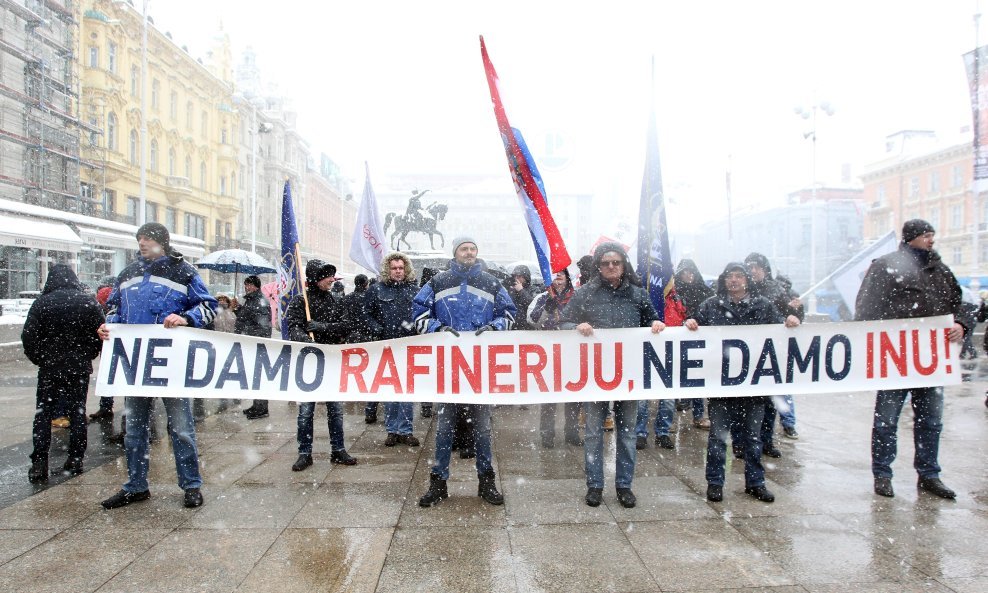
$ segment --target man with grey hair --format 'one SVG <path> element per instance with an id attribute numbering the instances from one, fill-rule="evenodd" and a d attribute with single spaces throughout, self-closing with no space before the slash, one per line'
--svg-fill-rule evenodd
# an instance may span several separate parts
<path id="1" fill-rule="evenodd" d="M 495 277 L 485 271 L 483 263 L 477 258 L 478 248 L 473 238 L 462 236 L 453 240 L 452 245 L 454 258 L 448 270 L 440 273 L 423 286 L 414 299 L 413 315 L 417 333 L 449 332 L 458 337 L 460 331 L 472 331 L 479 335 L 486 331 L 504 331 L 513 328 L 516 312 L 516 307 L 505 289 Z M 453 428 L 459 404 L 440 403 L 437 407 L 436 462 L 432 469 L 429 490 L 419 501 L 420 506 L 429 507 L 448 497 L 446 482 L 448 478 L 453 436 Z M 476 466 L 480 482 L 477 494 L 494 506 L 503 504 L 503 496 L 497 491 L 491 455 L 491 409 L 490 405 L 462 404 L 474 413 L 473 428 L 476 452 Z"/>

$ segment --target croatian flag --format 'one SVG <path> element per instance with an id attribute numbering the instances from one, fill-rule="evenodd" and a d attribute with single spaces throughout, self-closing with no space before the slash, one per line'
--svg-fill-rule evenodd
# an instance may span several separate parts
<path id="1" fill-rule="evenodd" d="M 281 243 L 281 258 L 278 265 L 279 283 L 279 317 L 282 339 L 289 340 L 290 336 L 287 317 L 288 306 L 293 298 L 303 292 L 304 288 L 303 277 L 296 220 L 292 203 L 290 182 L 286 179 L 283 193 Z"/>
<path id="2" fill-rule="evenodd" d="M 566 268 L 572 262 L 563 240 L 550 212 L 542 180 L 520 131 L 510 126 L 500 95 L 498 77 L 488 55 L 482 35 L 480 39 L 482 57 L 496 118 L 515 188 L 524 210 L 525 217 L 533 242 L 542 277 L 546 287 L 551 283 L 554 273 Z"/>
<path id="3" fill-rule="evenodd" d="M 640 205 L 637 247 L 638 272 L 647 290 L 652 303 L 660 319 L 664 319 L 665 296 L 672 290 L 674 271 L 671 255 L 662 183 L 654 105 L 650 111 L 646 141 L 646 158 Z"/>

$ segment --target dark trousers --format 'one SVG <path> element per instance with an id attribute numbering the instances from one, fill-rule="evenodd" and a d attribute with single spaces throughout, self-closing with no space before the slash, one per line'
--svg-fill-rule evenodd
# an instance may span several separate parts
<path id="1" fill-rule="evenodd" d="M 90 377 L 88 373 L 69 372 L 61 369 L 40 368 L 38 372 L 38 383 L 36 395 L 36 411 L 33 424 L 33 443 L 34 449 L 30 457 L 32 461 L 44 461 L 48 459 L 51 440 L 51 423 L 61 404 L 68 412 L 70 424 L 69 458 L 82 460 L 87 447 L 86 399 Z"/>
<path id="2" fill-rule="evenodd" d="M 475 451 L 474 424 L 474 410 L 472 405 L 456 405 L 456 418 L 453 436 L 452 446 L 452 450 L 458 450 L 462 452 L 466 452 L 472 455 Z"/>
<path id="3" fill-rule="evenodd" d="M 566 439 L 572 441 L 579 440 L 579 412 L 581 403 L 577 402 L 569 402 L 563 404 L 564 410 L 564 433 Z M 555 426 L 556 422 L 556 414 L 557 404 L 553 403 L 549 404 L 541 404 L 540 411 L 540 433 L 543 440 L 552 441 L 555 437 L 556 430 Z"/>
<path id="4" fill-rule="evenodd" d="M 706 464 L 706 478 L 709 484 L 722 486 L 725 480 L 726 440 L 732 431 L 737 431 L 740 436 L 739 440 L 735 440 L 734 447 L 740 446 L 744 454 L 746 487 L 755 487 L 764 485 L 764 468 L 761 462 L 762 446 L 760 436 L 766 397 L 736 397 L 712 398 L 708 400 L 708 415 L 711 423 L 708 441 Z"/>

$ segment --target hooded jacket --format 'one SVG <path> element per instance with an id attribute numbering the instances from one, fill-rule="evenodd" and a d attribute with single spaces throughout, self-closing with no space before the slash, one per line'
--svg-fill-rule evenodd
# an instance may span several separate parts
<path id="1" fill-rule="evenodd" d="M 516 320 L 514 329 L 523 330 L 529 330 L 534 329 L 534 325 L 528 322 L 527 312 L 535 296 L 535 292 L 532 286 L 531 276 L 531 272 L 527 266 L 523 265 L 518 265 L 513 270 L 510 277 L 504 280 L 504 284 L 517 310 L 521 313 Z M 515 276 L 521 276 L 522 280 L 522 286 L 521 290 L 514 290 Z"/>
<path id="2" fill-rule="evenodd" d="M 160 324 L 171 314 L 178 314 L 184 317 L 191 327 L 202 328 L 210 324 L 214 318 L 217 301 L 211 295 L 194 267 L 185 261 L 180 253 L 170 250 L 167 254 L 150 260 L 139 256 L 118 275 L 115 286 L 107 301 L 107 323 L 148 324 Z"/>
<path id="3" fill-rule="evenodd" d="M 613 287 L 598 274 L 588 283 L 580 287 L 563 310 L 559 329 L 572 329 L 585 322 L 598 329 L 645 327 L 649 326 L 659 318 L 646 292 L 641 286 L 623 247 L 615 243 L 602 243 L 595 251 L 593 259 L 593 268 L 598 269 L 604 254 L 612 251 L 621 254 L 624 261 L 624 272 L 618 287 Z"/>
<path id="4" fill-rule="evenodd" d="M 403 254 L 388 257 L 401 259 L 405 266 L 405 281 L 395 283 L 390 280 L 389 270 L 384 267 L 390 265 L 390 259 L 384 258 L 378 283 L 368 288 L 364 303 L 365 323 L 375 340 L 390 339 L 410 336 L 416 334 L 412 321 L 413 301 L 419 290 L 413 265 L 409 258 Z"/>
<path id="5" fill-rule="evenodd" d="M 969 309 L 963 306 L 961 289 L 954 275 L 937 252 L 916 249 L 905 243 L 900 243 L 898 250 L 875 259 L 867 271 L 856 298 L 855 320 L 875 320 L 917 318 L 948 314 L 953 314 L 955 321 L 969 331 L 974 327 L 974 317 Z"/>
<path id="6" fill-rule="evenodd" d="M 765 297 L 774 304 L 777 309 L 785 316 L 794 315 L 802 322 L 805 316 L 805 312 L 803 306 L 793 307 L 788 304 L 799 296 L 774 278 L 772 269 L 768 258 L 762 254 L 753 252 L 745 258 L 745 265 L 755 264 L 765 270 L 765 278 L 760 282 L 750 281 L 748 290 L 753 294 Z"/>
<path id="7" fill-rule="evenodd" d="M 742 264 L 734 262 L 728 264 L 718 278 L 717 294 L 704 301 L 692 317 L 700 326 L 725 326 L 771 324 L 784 322 L 785 317 L 767 298 L 751 293 L 752 280 L 746 269 Z M 747 281 L 748 293 L 746 297 L 737 302 L 732 301 L 727 293 L 726 278 L 728 272 L 738 269 L 743 270 Z"/>
<path id="8" fill-rule="evenodd" d="M 416 331 L 420 334 L 436 332 L 445 325 L 459 331 L 472 331 L 489 324 L 501 332 L 514 328 L 517 308 L 505 289 L 494 276 L 484 271 L 484 264 L 480 260 L 468 267 L 452 260 L 450 268 L 438 274 L 423 286 L 414 299 L 413 315 Z"/>
<path id="9" fill-rule="evenodd" d="M 550 284 L 546 291 L 536 296 L 529 308 L 527 314 L 528 321 L 533 328 L 554 330 L 559 329 L 559 325 L 562 319 L 562 311 L 576 293 L 568 270 L 562 269 L 566 279 L 566 284 L 562 290 L 557 291 L 554 284 Z"/>
<path id="10" fill-rule="evenodd" d="M 694 311 L 708 298 L 715 294 L 714 290 L 706 284 L 698 267 L 692 259 L 683 259 L 677 266 L 675 273 L 675 293 L 685 309 L 687 316 Z M 679 276 L 687 271 L 693 273 L 693 281 L 688 283 Z"/>
<path id="11" fill-rule="evenodd" d="M 102 309 L 93 296 L 84 291 L 72 269 L 65 264 L 56 264 L 50 271 L 42 294 L 31 306 L 23 327 L 21 338 L 25 353 L 31 362 L 42 368 L 57 368 L 66 372 L 90 375 L 93 371 L 92 360 L 100 353 L 102 342 L 96 332 L 104 320 Z"/>

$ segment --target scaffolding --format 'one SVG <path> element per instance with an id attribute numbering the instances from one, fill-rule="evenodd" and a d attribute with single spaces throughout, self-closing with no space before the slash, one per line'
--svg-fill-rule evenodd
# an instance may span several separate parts
<path id="1" fill-rule="evenodd" d="M 102 163 L 82 158 L 80 152 L 80 134 L 100 134 L 97 126 L 79 120 L 79 81 L 75 51 L 79 26 L 76 16 L 77 8 L 72 0 L 0 0 L 0 15 L 5 23 L 15 23 L 0 30 L 0 197 L 69 212 L 88 213 L 81 197 L 80 168 L 101 169 Z"/>

